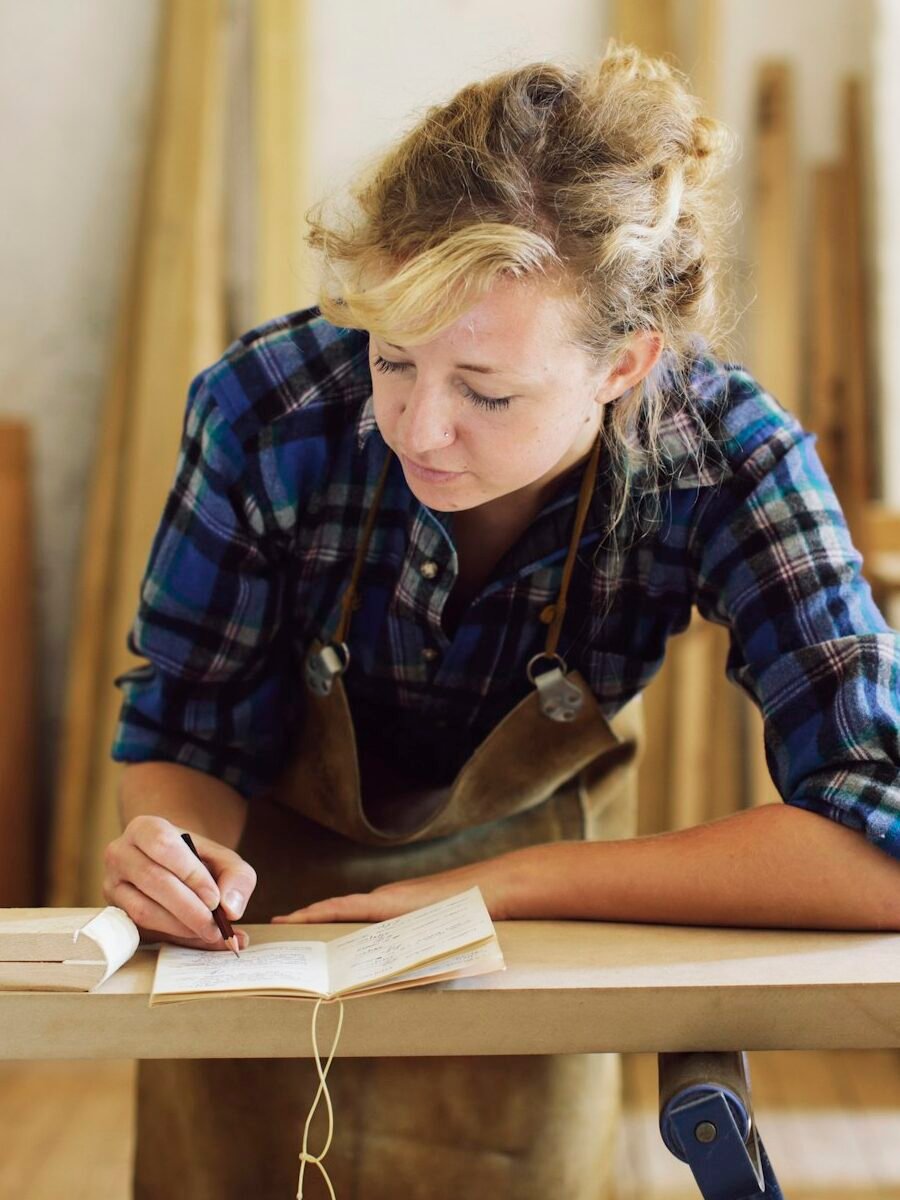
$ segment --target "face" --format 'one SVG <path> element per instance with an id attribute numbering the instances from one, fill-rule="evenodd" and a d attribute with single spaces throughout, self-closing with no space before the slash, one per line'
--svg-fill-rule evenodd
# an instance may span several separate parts
<path id="1" fill-rule="evenodd" d="M 375 417 L 382 436 L 401 461 L 408 486 L 421 502 L 442 512 L 469 509 L 506 497 L 535 498 L 555 479 L 588 454 L 599 431 L 603 405 L 629 385 L 609 372 L 601 373 L 588 355 L 566 343 L 571 333 L 571 313 L 562 294 L 546 282 L 499 280 L 488 294 L 435 339 L 403 349 L 373 334 L 369 340 Z"/>

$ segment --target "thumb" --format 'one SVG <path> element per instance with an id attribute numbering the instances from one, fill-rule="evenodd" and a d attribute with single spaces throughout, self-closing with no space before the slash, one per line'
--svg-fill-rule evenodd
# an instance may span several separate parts
<path id="1" fill-rule="evenodd" d="M 220 903 L 229 919 L 236 920 L 242 916 L 257 883 L 257 875 L 253 867 L 234 851 L 210 839 L 194 838 L 198 851 L 216 882 L 220 896 Z"/>

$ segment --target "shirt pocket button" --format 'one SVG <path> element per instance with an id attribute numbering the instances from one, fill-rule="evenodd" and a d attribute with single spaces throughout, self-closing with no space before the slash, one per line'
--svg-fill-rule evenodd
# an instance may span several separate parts
<path id="1" fill-rule="evenodd" d="M 433 663 L 438 659 L 439 653 L 434 647 L 424 647 L 421 652 L 421 658 L 428 663 Z"/>
<path id="2" fill-rule="evenodd" d="M 439 571 L 438 564 L 430 559 L 421 564 L 419 569 L 422 577 L 429 580 L 434 580 L 437 576 Z"/>

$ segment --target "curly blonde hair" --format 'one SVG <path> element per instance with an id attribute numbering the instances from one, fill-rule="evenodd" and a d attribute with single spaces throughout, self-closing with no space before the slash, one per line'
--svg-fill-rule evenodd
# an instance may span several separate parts
<path id="1" fill-rule="evenodd" d="M 612 535 L 633 499 L 658 498 L 666 466 L 660 426 L 669 405 L 690 403 L 682 384 L 698 338 L 712 345 L 722 336 L 726 303 L 720 290 L 726 231 L 737 214 L 735 202 L 723 203 L 719 180 L 732 159 L 737 140 L 726 127 L 704 114 L 684 75 L 667 63 L 610 40 L 603 57 L 586 69 L 549 62 L 530 63 L 465 86 L 447 103 L 427 108 L 416 125 L 358 176 L 350 191 L 356 207 L 348 216 L 324 217 L 325 200 L 308 211 L 308 243 L 321 257 L 319 311 L 335 325 L 364 329 L 406 346 L 432 339 L 484 296 L 498 276 L 562 282 L 572 303 L 571 342 L 603 368 L 618 361 L 636 330 L 660 333 L 664 349 L 658 364 L 641 382 L 606 408 L 604 434 L 614 487 L 608 533 Z"/>

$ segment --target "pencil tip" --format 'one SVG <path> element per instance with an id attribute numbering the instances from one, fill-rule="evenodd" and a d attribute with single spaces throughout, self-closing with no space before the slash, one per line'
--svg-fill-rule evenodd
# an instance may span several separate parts
<path id="1" fill-rule="evenodd" d="M 240 957 L 238 946 L 238 940 L 236 936 L 232 936 L 234 937 L 228 939 L 228 943 L 236 957 Z"/>

